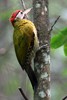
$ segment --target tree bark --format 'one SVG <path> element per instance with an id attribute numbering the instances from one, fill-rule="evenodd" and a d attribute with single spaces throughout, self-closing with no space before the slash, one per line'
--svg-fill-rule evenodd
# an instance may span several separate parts
<path id="1" fill-rule="evenodd" d="M 48 12 L 48 0 L 33 0 L 33 13 L 34 23 L 37 29 L 39 39 L 40 45 L 41 48 L 40 48 L 36 54 L 36 56 L 34 62 L 34 68 L 36 75 L 36 76 L 38 80 L 38 86 L 36 90 L 34 92 L 34 100 L 50 100 L 50 34 L 48 34 L 49 25 Z"/>

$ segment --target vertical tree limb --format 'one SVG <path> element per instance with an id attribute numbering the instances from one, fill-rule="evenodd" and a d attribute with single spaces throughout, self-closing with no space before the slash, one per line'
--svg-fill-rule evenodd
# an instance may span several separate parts
<path id="1" fill-rule="evenodd" d="M 49 25 L 48 12 L 48 0 L 33 0 L 33 12 L 34 22 L 38 32 L 39 42 L 40 40 L 40 46 L 42 46 L 38 51 L 36 54 L 34 67 L 35 71 L 38 81 L 38 87 L 34 92 L 34 100 L 50 100 L 50 34 L 48 34 Z"/>

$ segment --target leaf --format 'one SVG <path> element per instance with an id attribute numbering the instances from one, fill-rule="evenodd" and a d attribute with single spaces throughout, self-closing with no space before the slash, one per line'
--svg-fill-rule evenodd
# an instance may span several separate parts
<path id="1" fill-rule="evenodd" d="M 55 48 L 54 49 L 58 48 L 63 45 L 67 42 L 67 27 L 62 30 L 56 35 L 51 39 L 51 43 L 49 44 L 51 44 L 51 48 Z"/>
<path id="2" fill-rule="evenodd" d="M 67 43 L 65 43 L 64 46 L 64 53 L 66 57 L 67 55 Z"/>

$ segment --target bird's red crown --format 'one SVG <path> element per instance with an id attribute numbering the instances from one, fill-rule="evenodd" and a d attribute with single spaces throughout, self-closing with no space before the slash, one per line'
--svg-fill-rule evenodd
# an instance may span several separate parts
<path id="1" fill-rule="evenodd" d="M 21 10 L 17 10 L 14 12 L 13 13 L 10 19 L 10 21 L 12 24 L 15 19 L 17 15 L 20 11 Z"/>

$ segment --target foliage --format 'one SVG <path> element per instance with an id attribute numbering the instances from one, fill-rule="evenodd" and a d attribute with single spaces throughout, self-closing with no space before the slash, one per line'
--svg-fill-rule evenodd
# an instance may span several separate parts
<path id="1" fill-rule="evenodd" d="M 51 47 L 55 49 L 56 49 L 63 45 L 64 47 L 64 52 L 67 57 L 67 27 L 57 33 L 51 40 Z"/>

